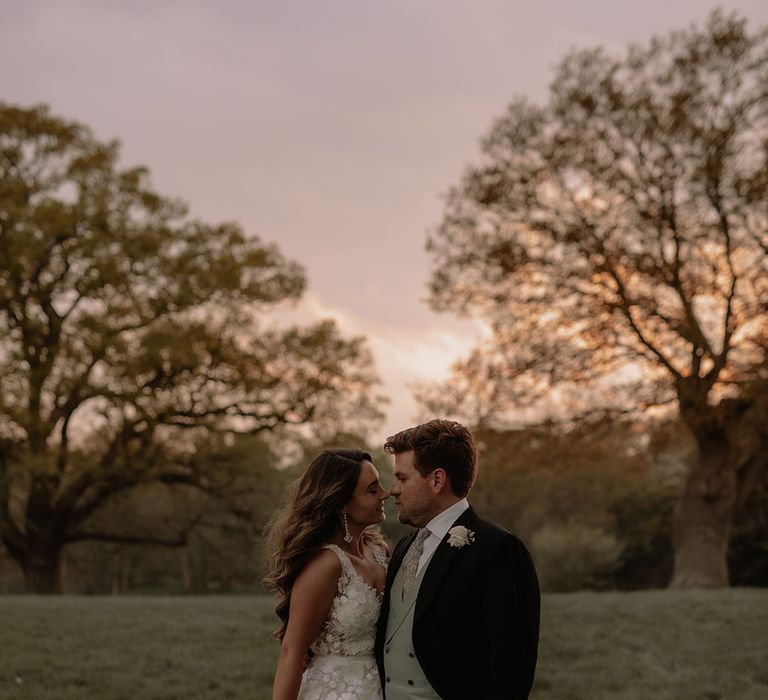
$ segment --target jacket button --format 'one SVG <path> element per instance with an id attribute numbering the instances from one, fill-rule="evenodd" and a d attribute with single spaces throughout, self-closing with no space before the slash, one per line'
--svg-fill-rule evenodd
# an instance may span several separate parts
<path id="1" fill-rule="evenodd" d="M 389 683 L 390 681 L 390 677 L 386 677 L 386 682 Z"/>
<path id="2" fill-rule="evenodd" d="M 385 653 L 390 653 L 390 648 L 388 647 L 385 648 Z"/>
<path id="3" fill-rule="evenodd" d="M 410 652 L 409 653 L 409 657 L 411 658 L 415 658 L 415 657 L 414 653 Z"/>
<path id="4" fill-rule="evenodd" d="M 414 681 L 413 680 L 409 680 L 407 681 L 409 686 L 413 686 L 414 685 Z"/>

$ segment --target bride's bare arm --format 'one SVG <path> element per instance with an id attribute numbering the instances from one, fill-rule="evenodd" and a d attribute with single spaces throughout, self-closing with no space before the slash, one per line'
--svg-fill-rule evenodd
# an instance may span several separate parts
<path id="1" fill-rule="evenodd" d="M 292 589 L 288 623 L 282 642 L 273 685 L 273 700 L 296 700 L 299 691 L 305 658 L 310 646 L 320 632 L 337 591 L 338 581 L 342 571 L 341 564 L 337 556 L 329 550 L 322 550 L 305 568 L 298 577 Z"/>

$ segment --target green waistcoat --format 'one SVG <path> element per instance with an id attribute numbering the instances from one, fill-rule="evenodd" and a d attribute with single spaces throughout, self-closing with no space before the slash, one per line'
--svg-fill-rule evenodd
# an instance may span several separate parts
<path id="1" fill-rule="evenodd" d="M 385 700 L 407 700 L 440 699 L 429 683 L 414 653 L 412 635 L 416 598 L 429 562 L 426 562 L 419 572 L 413 584 L 404 598 L 402 596 L 402 566 L 399 570 L 393 582 L 390 594 L 390 605 L 384 649 L 385 683 Z"/>

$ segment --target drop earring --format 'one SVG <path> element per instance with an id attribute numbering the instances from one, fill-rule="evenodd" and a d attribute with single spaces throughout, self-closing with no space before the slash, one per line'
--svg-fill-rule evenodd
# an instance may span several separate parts
<path id="1" fill-rule="evenodd" d="M 345 542 L 350 543 L 353 539 L 353 538 L 349 531 L 347 521 L 347 514 L 345 511 L 343 514 L 343 524 L 345 533 L 343 539 Z"/>

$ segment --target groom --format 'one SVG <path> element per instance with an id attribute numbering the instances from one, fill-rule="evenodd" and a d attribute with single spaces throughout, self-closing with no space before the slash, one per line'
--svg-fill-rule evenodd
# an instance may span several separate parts
<path id="1" fill-rule="evenodd" d="M 525 700 L 532 686 L 537 655 L 539 623 L 539 590 L 533 562 L 521 541 L 504 529 L 478 517 L 466 499 L 476 475 L 476 450 L 471 433 L 456 421 L 434 420 L 388 437 L 384 449 L 395 457 L 391 494 L 397 506 L 399 521 L 419 529 L 399 542 L 392 554 L 377 632 L 375 651 L 386 700 L 437 698 L 445 700 Z"/>

